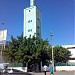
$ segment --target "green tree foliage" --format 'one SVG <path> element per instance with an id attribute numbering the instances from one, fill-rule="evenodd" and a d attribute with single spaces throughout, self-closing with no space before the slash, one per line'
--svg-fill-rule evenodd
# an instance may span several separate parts
<path id="1" fill-rule="evenodd" d="M 64 63 L 68 62 L 69 59 L 71 55 L 71 52 L 65 48 L 64 48 L 60 46 L 56 46 L 55 48 L 54 46 L 54 59 L 56 63 L 59 62 L 63 62 Z"/>
<path id="2" fill-rule="evenodd" d="M 10 62 L 19 61 L 17 62 L 27 63 L 25 62 L 31 63 L 35 63 L 43 61 L 44 62 L 48 61 L 50 58 L 49 53 L 48 55 L 47 47 L 49 46 L 48 41 L 49 40 L 44 40 L 37 38 L 36 39 L 34 35 L 32 39 L 30 36 L 27 40 L 25 36 L 23 39 L 23 35 L 20 36 L 18 36 L 17 39 L 15 37 L 14 39 L 12 35 L 11 37 L 11 41 L 10 45 L 6 45 L 6 47 L 4 51 L 4 56 L 5 54 L 6 59 L 10 60 Z"/>
<path id="3" fill-rule="evenodd" d="M 11 41 L 9 45 L 6 45 L 6 47 L 3 53 L 5 57 L 5 59 L 9 60 L 11 62 L 17 61 L 18 62 L 24 63 L 24 64 L 28 62 L 28 63 L 32 64 L 35 63 L 43 61 L 42 62 L 44 63 L 50 61 L 52 58 L 52 50 L 51 45 L 50 47 L 47 39 L 45 40 L 39 38 L 35 38 L 35 37 L 34 35 L 31 39 L 31 35 L 28 39 L 25 37 L 23 39 L 23 33 L 21 36 L 17 36 L 17 38 L 13 38 L 13 36 L 11 36 Z M 67 62 L 70 56 L 71 56 L 71 52 L 64 48 L 60 46 L 57 46 L 53 48 L 54 54 L 54 58 L 55 62 Z"/>

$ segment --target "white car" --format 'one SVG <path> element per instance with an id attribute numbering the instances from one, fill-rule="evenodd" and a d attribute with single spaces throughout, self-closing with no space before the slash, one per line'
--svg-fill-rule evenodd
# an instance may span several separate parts
<path id="1" fill-rule="evenodd" d="M 6 70 L 8 66 L 8 63 L 0 63 L 0 72 L 5 72 L 5 68 Z"/>

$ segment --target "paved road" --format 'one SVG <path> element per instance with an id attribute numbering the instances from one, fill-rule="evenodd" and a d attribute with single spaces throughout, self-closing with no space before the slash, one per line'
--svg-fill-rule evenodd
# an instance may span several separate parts
<path id="1" fill-rule="evenodd" d="M 45 75 L 44 72 L 40 73 L 31 72 L 29 73 L 23 73 L 19 72 L 21 73 L 16 72 L 18 73 L 6 74 L 1 74 L 4 75 Z M 75 75 L 75 72 L 55 72 L 54 75 Z M 50 73 L 48 72 L 46 72 L 46 75 L 50 75 Z"/>
<path id="2" fill-rule="evenodd" d="M 12 73 L 8 73 L 0 74 L 1 75 L 33 75 L 31 73 L 27 73 L 21 72 L 16 72 Z"/>
<path id="3" fill-rule="evenodd" d="M 55 72 L 54 75 L 75 75 L 75 72 Z M 43 72 L 41 73 L 32 73 L 32 75 L 45 75 Z M 50 75 L 49 71 L 48 73 L 47 71 L 46 75 Z"/>

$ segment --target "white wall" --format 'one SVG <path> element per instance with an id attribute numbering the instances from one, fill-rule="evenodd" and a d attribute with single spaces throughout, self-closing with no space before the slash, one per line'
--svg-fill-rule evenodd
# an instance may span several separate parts
<path id="1" fill-rule="evenodd" d="M 75 66 L 57 66 L 55 67 L 56 71 L 75 71 Z"/>
<path id="2" fill-rule="evenodd" d="M 55 66 L 54 70 L 55 68 L 55 71 L 75 71 L 75 66 Z M 50 69 L 51 68 L 47 67 L 47 71 L 50 71 Z M 42 67 L 41 71 L 44 71 L 44 67 Z"/>
<path id="3" fill-rule="evenodd" d="M 56 66 L 55 69 L 57 71 L 75 71 L 75 66 Z M 23 67 L 7 67 L 10 69 L 15 69 L 25 72 L 27 72 L 27 67 L 24 67 L 24 70 Z M 43 67 L 42 66 L 42 71 L 44 71 Z M 47 68 L 47 71 L 49 71 L 49 68 Z"/>

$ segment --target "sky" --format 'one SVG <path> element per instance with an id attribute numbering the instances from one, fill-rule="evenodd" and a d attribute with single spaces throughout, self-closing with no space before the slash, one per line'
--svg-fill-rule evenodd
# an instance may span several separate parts
<path id="1" fill-rule="evenodd" d="M 75 16 L 75 0 L 36 0 L 36 4 L 39 9 L 40 9 L 41 13 L 41 17 L 42 21 L 41 30 L 42 39 L 48 39 L 48 40 L 50 44 L 50 33 L 52 30 L 53 35 L 52 37 L 52 41 L 53 45 L 62 45 L 75 44 L 75 18 L 74 20 Z M 10 36 L 12 35 L 16 38 L 18 36 L 22 34 L 23 30 L 23 24 L 24 20 L 23 22 L 24 16 L 24 8 L 26 8 L 30 6 L 30 0 L 0 0 L 0 26 L 0 30 L 5 29 L 9 30 L 8 31 L 8 35 L 7 38 L 8 42 L 10 40 Z M 4 22 L 4 26 L 3 27 L 1 23 Z"/>

